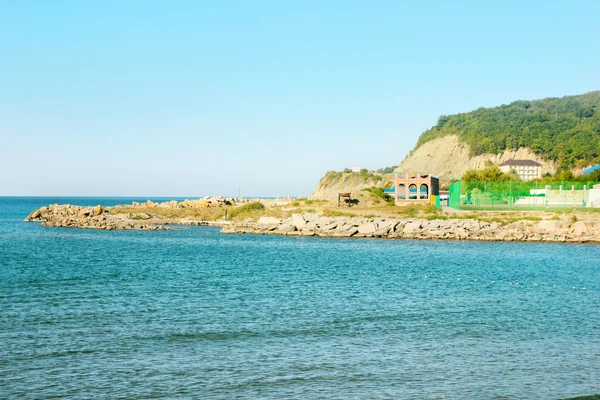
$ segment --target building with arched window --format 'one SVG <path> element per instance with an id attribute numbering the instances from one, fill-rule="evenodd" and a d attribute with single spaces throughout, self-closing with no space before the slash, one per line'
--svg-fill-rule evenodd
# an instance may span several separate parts
<path id="1" fill-rule="evenodd" d="M 407 204 L 430 203 L 433 196 L 439 196 L 439 178 L 431 175 L 407 175 L 403 176 L 395 175 L 395 186 L 393 192 L 395 199 L 395 203 L 398 205 Z"/>

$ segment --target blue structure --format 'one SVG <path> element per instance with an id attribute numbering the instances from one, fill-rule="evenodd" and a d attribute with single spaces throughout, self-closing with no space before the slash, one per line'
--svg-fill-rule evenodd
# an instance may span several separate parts
<path id="1" fill-rule="evenodd" d="M 597 164 L 589 168 L 583 170 L 582 173 L 587 174 L 589 174 L 599 169 L 600 169 L 600 164 Z"/>

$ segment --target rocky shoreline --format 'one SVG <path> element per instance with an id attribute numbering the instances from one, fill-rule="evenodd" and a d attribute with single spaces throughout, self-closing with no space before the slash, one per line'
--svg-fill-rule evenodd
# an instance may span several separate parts
<path id="1" fill-rule="evenodd" d="M 68 204 L 63 205 L 53 204 L 55 205 L 45 206 L 32 212 L 26 217 L 25 222 L 41 222 L 43 226 L 54 227 L 62 227 L 105 230 L 164 230 L 169 229 L 163 225 L 149 223 L 148 221 L 136 221 L 118 216 L 109 215 L 106 208 L 100 205 L 93 207 L 88 207 L 76 206 Z"/>
<path id="2" fill-rule="evenodd" d="M 228 234 L 248 233 L 253 234 L 270 234 L 292 236 L 310 236 L 350 238 L 433 239 L 471 240 L 486 241 L 556 242 L 600 243 L 600 222 L 581 221 L 569 223 L 558 220 L 549 220 L 535 221 L 523 220 L 507 224 L 502 224 L 495 222 L 486 222 L 473 219 L 403 219 L 324 217 L 308 214 L 304 214 L 285 219 L 262 217 L 255 223 L 250 222 L 231 224 L 223 227 L 221 232 Z"/>
<path id="3" fill-rule="evenodd" d="M 482 241 L 560 242 L 587 243 L 600 243 L 600 222 L 590 221 L 541 220 L 533 221 L 525 219 L 505 224 L 474 219 L 448 219 L 444 216 L 438 219 L 430 218 L 426 219 L 410 218 L 398 219 L 346 217 L 326 217 L 311 213 L 295 214 L 288 218 L 261 217 L 257 220 L 233 221 L 202 221 L 190 218 L 165 218 L 145 213 L 139 214 L 120 214 L 110 215 L 109 209 L 102 206 L 88 207 L 55 204 L 37 209 L 27 216 L 26 221 L 41 222 L 43 226 L 107 230 L 166 230 L 171 229 L 168 225 L 204 226 L 221 226 L 223 234 L 270 234 L 290 236 L 307 236 L 353 238 L 427 239 L 477 240 Z"/>

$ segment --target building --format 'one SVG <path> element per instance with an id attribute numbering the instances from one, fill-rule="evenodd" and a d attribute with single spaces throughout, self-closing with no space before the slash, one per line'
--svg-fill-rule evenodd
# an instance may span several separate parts
<path id="1" fill-rule="evenodd" d="M 406 176 L 395 175 L 395 179 L 394 196 L 396 205 L 411 204 L 430 204 L 432 201 L 432 196 L 439 196 L 439 178 L 431 175 L 404 175 Z"/>
<path id="2" fill-rule="evenodd" d="M 541 164 L 538 163 L 532 160 L 518 160 L 512 159 L 504 162 L 499 165 L 500 169 L 504 172 L 508 173 L 511 169 L 516 171 L 516 172 L 523 181 L 527 181 L 538 178 L 541 178 Z"/>

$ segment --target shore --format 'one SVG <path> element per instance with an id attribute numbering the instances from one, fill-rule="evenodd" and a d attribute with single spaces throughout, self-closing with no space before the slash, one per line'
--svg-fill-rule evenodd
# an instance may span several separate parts
<path id="1" fill-rule="evenodd" d="M 375 219 L 335 217 L 331 218 L 305 214 L 286 219 L 278 219 L 267 217 L 259 219 L 256 223 L 241 223 L 224 226 L 221 232 L 229 234 L 243 233 L 260 234 L 271 234 L 291 236 L 350 237 L 361 238 L 418 239 L 440 239 L 494 241 L 550 242 L 600 243 L 600 223 L 585 221 L 566 223 L 557 220 L 535 221 L 524 220 L 506 224 L 468 219 Z"/>
<path id="2" fill-rule="evenodd" d="M 314 203 L 309 203 L 310 209 L 296 201 L 265 201 L 268 205 L 255 201 L 236 201 L 232 199 L 209 199 L 187 200 L 183 202 L 137 203 L 106 207 L 101 206 L 85 207 L 67 204 L 62 205 L 54 204 L 33 211 L 24 221 L 41 222 L 43 226 L 109 230 L 168 230 L 175 226 L 221 226 L 223 234 L 270 234 L 290 236 L 307 236 L 357 238 L 418 239 L 438 239 L 496 241 L 595 243 L 600 243 L 600 223 L 595 214 L 561 214 L 509 215 L 493 213 L 459 214 L 442 213 L 432 208 L 401 208 L 379 207 L 357 208 L 351 213 L 324 203 L 315 211 Z M 397 212 L 397 216 L 386 216 L 390 211 Z"/>

